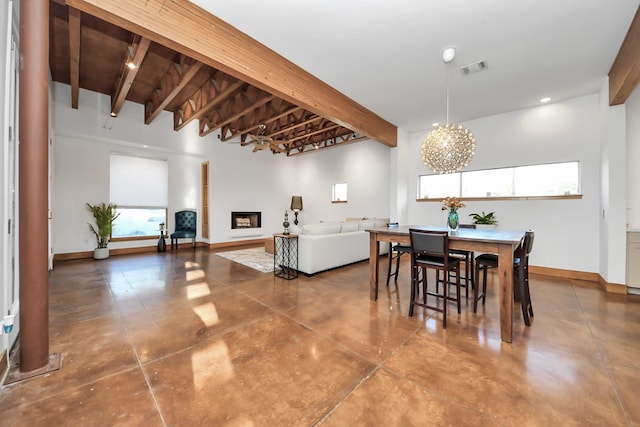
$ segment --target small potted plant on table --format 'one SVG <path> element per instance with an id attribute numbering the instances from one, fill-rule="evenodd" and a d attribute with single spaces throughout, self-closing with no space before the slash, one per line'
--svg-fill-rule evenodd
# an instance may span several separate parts
<path id="1" fill-rule="evenodd" d="M 473 222 L 476 226 L 478 228 L 492 229 L 495 228 L 498 221 L 497 220 L 494 212 L 485 213 L 483 210 L 480 214 L 476 213 L 468 214 L 473 218 Z"/>
<path id="2" fill-rule="evenodd" d="M 109 257 L 109 253 L 108 244 L 111 236 L 113 224 L 116 218 L 120 215 L 117 211 L 117 205 L 109 203 L 108 204 L 104 203 L 93 205 L 86 203 L 86 207 L 92 214 L 95 220 L 96 225 L 88 223 L 90 231 L 96 236 L 97 247 L 94 251 L 94 259 L 105 259 Z"/>

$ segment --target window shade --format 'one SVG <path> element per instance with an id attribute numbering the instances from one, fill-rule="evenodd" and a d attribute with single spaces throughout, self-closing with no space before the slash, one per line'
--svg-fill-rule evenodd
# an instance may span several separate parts
<path id="1" fill-rule="evenodd" d="M 116 154 L 110 154 L 110 193 L 111 202 L 121 206 L 133 206 L 164 207 L 168 206 L 168 165 L 166 160 L 160 160 Z"/>

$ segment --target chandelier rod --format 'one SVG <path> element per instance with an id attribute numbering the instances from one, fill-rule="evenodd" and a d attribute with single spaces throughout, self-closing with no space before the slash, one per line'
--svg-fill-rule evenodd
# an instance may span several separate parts
<path id="1" fill-rule="evenodd" d="M 446 125 L 450 124 L 449 123 L 449 67 L 447 63 L 446 65 Z"/>

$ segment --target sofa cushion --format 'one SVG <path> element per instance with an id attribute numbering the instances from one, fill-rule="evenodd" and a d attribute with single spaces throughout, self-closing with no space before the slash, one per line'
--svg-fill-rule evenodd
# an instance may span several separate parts
<path id="1" fill-rule="evenodd" d="M 369 219 L 367 220 L 362 220 L 358 222 L 359 226 L 359 231 L 370 229 L 374 228 L 374 221 L 373 219 Z"/>
<path id="2" fill-rule="evenodd" d="M 389 222 L 389 218 L 374 218 L 374 228 L 381 228 L 386 227 Z"/>
<path id="3" fill-rule="evenodd" d="M 349 221 L 351 222 L 345 222 L 341 224 L 341 228 L 340 232 L 342 233 L 359 231 L 359 223 L 354 221 Z"/>
<path id="4" fill-rule="evenodd" d="M 310 226 L 303 226 L 303 234 L 314 235 L 318 235 L 333 234 L 340 233 L 341 225 L 340 223 L 333 224 L 331 223 L 325 223 L 321 224 L 318 224 Z"/>

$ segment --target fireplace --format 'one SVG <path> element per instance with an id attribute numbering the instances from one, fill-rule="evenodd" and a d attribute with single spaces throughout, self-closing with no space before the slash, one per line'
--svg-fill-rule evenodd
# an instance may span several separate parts
<path id="1" fill-rule="evenodd" d="M 231 229 L 244 229 L 261 228 L 261 212 L 231 212 Z"/>

